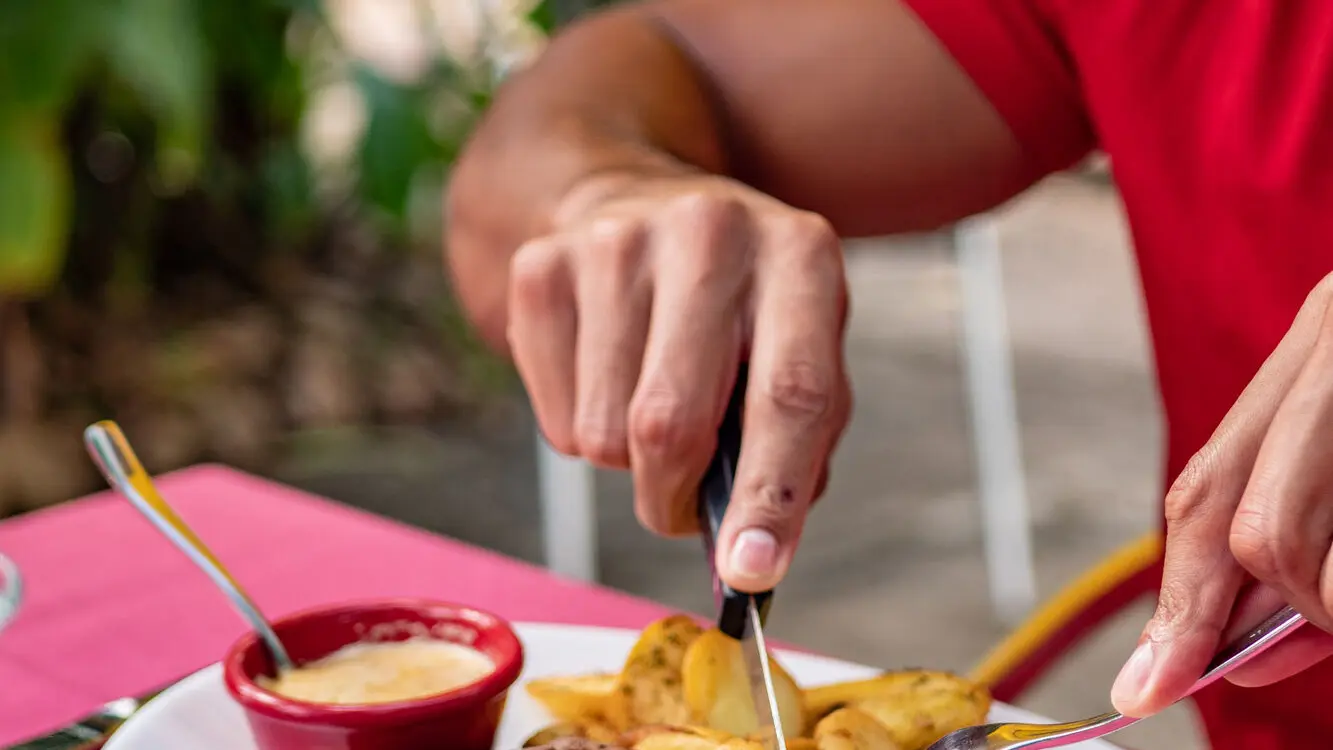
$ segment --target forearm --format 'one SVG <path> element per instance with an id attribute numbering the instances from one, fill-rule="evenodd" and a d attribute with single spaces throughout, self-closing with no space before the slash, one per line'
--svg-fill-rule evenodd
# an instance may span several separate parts
<path id="1" fill-rule="evenodd" d="M 618 10 L 589 20 L 552 41 L 538 63 L 508 81 L 462 154 L 453 173 L 448 196 L 447 254 L 460 300 L 489 343 L 503 351 L 508 265 L 513 252 L 527 240 L 551 231 L 558 212 L 572 210 L 571 202 L 592 198 L 595 183 L 614 180 L 617 176 L 699 169 L 724 173 L 726 166 L 719 125 L 706 84 L 689 59 L 664 30 L 645 15 Z"/>
<path id="2" fill-rule="evenodd" d="M 695 169 L 728 175 L 787 204 L 825 217 L 842 236 L 867 236 L 932 228 L 990 207 L 1016 194 L 1041 175 L 1005 122 L 935 38 L 902 3 L 893 0 L 648 0 L 584 21 L 553 42 L 537 62 L 506 85 L 459 162 L 450 191 L 449 254 L 461 301 L 488 340 L 503 350 L 509 259 L 522 242 L 550 233 L 556 216 L 581 200 L 576 186 L 609 182 L 590 178 Z"/>

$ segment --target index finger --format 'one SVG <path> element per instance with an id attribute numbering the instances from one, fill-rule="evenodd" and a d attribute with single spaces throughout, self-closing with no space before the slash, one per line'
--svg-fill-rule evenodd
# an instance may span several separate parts
<path id="1" fill-rule="evenodd" d="M 847 303 L 840 248 L 835 234 L 821 218 L 803 216 L 780 227 L 766 227 L 754 277 L 754 319 L 743 439 L 731 505 L 719 534 L 717 567 L 723 580 L 740 591 L 756 591 L 772 588 L 787 571 L 826 458 L 840 428 L 839 403 L 844 386 L 841 343 Z"/>
<path id="2" fill-rule="evenodd" d="M 1153 714 L 1182 697 L 1202 672 L 1218 645 L 1245 575 L 1230 546 L 1234 517 L 1275 414 L 1302 368 L 1324 310 L 1324 298 L 1312 295 L 1287 333 L 1220 424 L 1208 443 L 1188 463 L 1169 491 L 1165 503 L 1167 526 L 1163 581 L 1158 606 L 1133 655 L 1122 670 L 1112 690 L 1112 701 L 1120 712 L 1137 717 Z"/>

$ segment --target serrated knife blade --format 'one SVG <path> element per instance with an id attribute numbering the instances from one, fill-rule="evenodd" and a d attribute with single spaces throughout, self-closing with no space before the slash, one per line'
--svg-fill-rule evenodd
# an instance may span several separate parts
<path id="1" fill-rule="evenodd" d="M 767 657 L 768 651 L 763 630 L 763 617 L 753 597 L 748 597 L 747 609 L 748 627 L 741 643 L 742 653 L 746 664 L 755 714 L 758 721 L 760 740 L 770 750 L 786 750 L 786 742 L 783 732 L 770 663 Z"/>

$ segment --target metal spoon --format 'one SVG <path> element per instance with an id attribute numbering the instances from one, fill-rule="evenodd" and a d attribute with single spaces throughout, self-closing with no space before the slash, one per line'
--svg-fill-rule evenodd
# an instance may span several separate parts
<path id="1" fill-rule="evenodd" d="M 294 665 L 276 633 L 257 607 L 209 549 L 176 514 L 157 490 L 115 421 L 104 420 L 87 427 L 84 434 L 85 445 L 110 485 L 117 490 L 199 567 L 231 601 L 233 605 L 250 624 L 269 651 L 279 672 L 291 669 Z"/>
<path id="2" fill-rule="evenodd" d="M 930 746 L 927 750 L 1011 750 L 1061 747 L 1104 736 L 1135 723 L 1140 719 L 1124 716 L 1116 711 L 1079 721 L 1061 724 L 1021 724 L 1015 723 L 993 724 L 966 728 L 950 733 Z M 1289 605 L 1271 615 L 1260 624 L 1218 652 L 1203 676 L 1186 692 L 1188 697 L 1259 655 L 1299 628 L 1307 621 Z"/>

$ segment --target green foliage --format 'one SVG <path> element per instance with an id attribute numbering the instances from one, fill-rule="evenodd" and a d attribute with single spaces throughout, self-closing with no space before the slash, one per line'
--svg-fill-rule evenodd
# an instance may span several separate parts
<path id="1" fill-rule="evenodd" d="M 40 297 L 72 272 L 115 266 L 114 278 L 142 278 L 149 271 L 125 267 L 152 262 L 153 257 L 229 240 L 195 237 L 206 228 L 183 226 L 185 215 L 245 228 L 246 241 L 261 252 L 309 242 L 335 206 L 372 214 L 395 243 L 411 242 L 413 191 L 422 185 L 439 185 L 464 133 L 489 98 L 489 78 L 440 55 L 420 82 L 392 81 L 350 58 L 326 23 L 320 0 L 0 0 L 0 297 Z M 341 176 L 342 193 L 331 198 L 318 188 L 317 170 L 302 145 L 301 130 L 313 89 L 339 75 L 350 78 L 366 105 L 366 126 Z"/>
<path id="2" fill-rule="evenodd" d="M 527 16 L 527 21 L 548 35 L 564 24 L 584 13 L 606 6 L 614 4 L 620 0 L 541 0 L 532 7 Z"/>
<path id="3" fill-rule="evenodd" d="M 441 144 L 437 143 L 425 116 L 426 104 L 425 91 L 393 85 L 366 65 L 358 65 L 355 72 L 356 82 L 369 107 L 370 116 L 359 152 L 361 192 L 367 200 L 396 219 L 405 219 L 414 174 L 423 160 L 438 160 L 443 152 Z"/>
<path id="4" fill-rule="evenodd" d="M 197 3 L 186 0 L 121 0 L 118 10 L 111 14 L 102 30 L 102 49 L 111 74 L 131 88 L 158 129 L 157 149 L 159 176 L 170 191 L 182 190 L 192 182 L 201 160 L 213 98 L 215 81 L 209 74 L 214 50 L 209 48 Z"/>
<path id="5" fill-rule="evenodd" d="M 527 18 L 529 22 L 548 35 L 556 29 L 561 20 L 557 16 L 558 11 L 555 0 L 543 0 L 535 5 L 528 14 Z"/>
<path id="6" fill-rule="evenodd" d="M 6 281 L 11 291 L 30 292 L 47 286 L 57 277 L 63 250 L 70 198 L 69 178 L 51 120 L 38 117 L 23 119 L 12 117 L 0 122 L 0 278 Z"/>
<path id="7" fill-rule="evenodd" d="M 463 65 L 439 53 L 417 81 L 391 79 L 342 50 L 318 0 L 0 0 L 0 298 L 39 298 L 63 282 L 82 287 L 110 284 L 108 299 L 143 299 L 153 283 L 151 266 L 165 255 L 198 253 L 210 248 L 252 264 L 266 253 L 287 251 L 315 241 L 334 211 L 352 210 L 371 219 L 391 244 L 412 244 L 414 227 L 438 225 L 411 219 L 415 207 L 430 204 L 428 190 L 438 190 L 464 136 L 490 100 L 495 76 L 485 62 Z M 365 126 L 347 162 L 340 166 L 332 198 L 302 142 L 301 131 L 313 91 L 335 78 L 352 83 L 366 107 Z M 546 33 L 605 0 L 540 0 L 527 20 Z"/>

